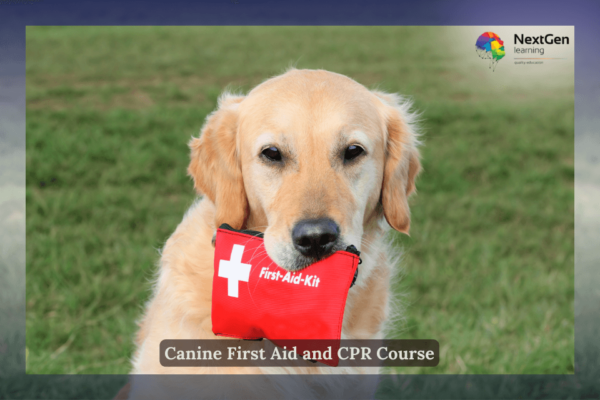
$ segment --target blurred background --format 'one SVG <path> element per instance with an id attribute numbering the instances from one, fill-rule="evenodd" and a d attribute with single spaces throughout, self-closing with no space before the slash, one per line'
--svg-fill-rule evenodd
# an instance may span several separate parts
<path id="1" fill-rule="evenodd" d="M 148 297 L 160 250 L 196 196 L 186 170 L 189 157 L 187 141 L 198 133 L 207 114 L 215 108 L 217 97 L 226 88 L 245 91 L 294 64 L 298 68 L 321 68 L 347 75 L 368 87 L 410 96 L 423 114 L 423 172 L 417 183 L 418 194 L 411 199 L 411 238 L 397 234 L 394 241 L 403 250 L 402 279 L 392 284 L 405 303 L 404 320 L 397 323 L 387 336 L 405 339 L 435 339 L 440 342 L 441 362 L 436 368 L 398 368 L 387 372 L 406 374 L 570 374 L 574 369 L 574 88 L 572 60 L 543 69 L 519 68 L 508 59 L 500 60 L 494 72 L 475 53 L 475 40 L 485 29 L 442 27 L 30 27 L 26 30 L 26 134 L 26 261 L 28 374 L 126 374 L 130 368 L 136 322 Z M 23 217 L 16 204 L 3 218 L 9 223 Z M 3 193 L 0 202 L 15 199 Z"/>

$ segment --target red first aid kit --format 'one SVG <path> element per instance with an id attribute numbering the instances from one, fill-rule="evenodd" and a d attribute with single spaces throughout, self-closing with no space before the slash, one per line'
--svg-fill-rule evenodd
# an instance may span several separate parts
<path id="1" fill-rule="evenodd" d="M 344 310 L 349 289 L 357 278 L 360 252 L 353 246 L 348 246 L 347 251 L 340 251 L 297 272 L 290 272 L 276 265 L 265 250 L 262 233 L 251 231 L 238 231 L 223 223 L 217 232 L 215 246 L 213 290 L 212 297 L 212 328 L 215 335 L 251 340 L 266 338 L 276 344 L 297 341 L 297 351 L 300 358 L 304 349 L 313 350 L 318 340 L 337 343 L 335 347 L 339 348 Z M 339 360 L 335 348 L 331 360 L 318 360 L 328 365 L 337 366 Z"/>

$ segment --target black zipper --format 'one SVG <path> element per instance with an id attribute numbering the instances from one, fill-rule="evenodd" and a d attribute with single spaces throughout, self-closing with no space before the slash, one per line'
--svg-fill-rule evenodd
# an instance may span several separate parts
<path id="1" fill-rule="evenodd" d="M 264 233 L 262 232 L 251 230 L 239 230 L 232 228 L 229 224 L 225 223 L 224 223 L 220 225 L 219 229 L 223 229 L 235 232 L 237 232 L 245 234 L 256 237 L 263 238 L 264 240 Z"/>
<path id="2" fill-rule="evenodd" d="M 353 245 L 349 245 L 346 249 L 345 251 L 356 255 L 360 257 L 361 252 Z"/>
<path id="3" fill-rule="evenodd" d="M 349 245 L 346 249 L 347 252 L 357 255 L 359 258 L 359 265 L 362 264 L 362 260 L 360 257 L 361 252 L 353 245 Z M 358 276 L 358 266 L 357 266 L 352 282 L 350 288 L 354 286 Z"/>

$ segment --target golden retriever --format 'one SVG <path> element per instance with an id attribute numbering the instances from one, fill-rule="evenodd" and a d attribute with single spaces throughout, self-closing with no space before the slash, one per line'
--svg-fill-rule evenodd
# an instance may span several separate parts
<path id="1" fill-rule="evenodd" d="M 288 373 L 335 374 L 342 371 L 327 367 L 285 368 L 190 368 L 162 367 L 159 361 L 159 344 L 164 339 L 202 339 L 217 338 L 211 330 L 211 299 L 214 248 L 212 242 L 218 225 L 226 223 L 237 229 L 245 228 L 264 232 L 265 247 L 269 256 L 280 266 L 291 271 L 298 270 L 351 244 L 361 251 L 363 260 L 356 284 L 349 293 L 343 321 L 342 337 L 350 339 L 380 339 L 390 311 L 390 284 L 395 260 L 383 238 L 389 227 L 408 235 L 410 223 L 408 197 L 415 189 L 415 178 L 421 169 L 420 164 L 414 114 L 410 112 L 410 104 L 398 95 L 369 90 L 346 76 L 322 70 L 292 70 L 266 81 L 245 96 L 225 93 L 220 97 L 217 110 L 209 115 L 199 137 L 190 140 L 191 160 L 188 171 L 193 179 L 195 188 L 203 197 L 192 205 L 164 247 L 153 295 L 147 305 L 136 340 L 137 348 L 133 362 L 132 374 L 255 374 Z M 296 388 L 299 399 L 308 394 Z M 345 373 L 365 372 L 357 369 Z"/>

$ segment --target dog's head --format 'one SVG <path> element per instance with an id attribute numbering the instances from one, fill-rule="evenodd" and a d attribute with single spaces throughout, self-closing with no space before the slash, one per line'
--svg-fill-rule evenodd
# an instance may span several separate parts
<path id="1" fill-rule="evenodd" d="M 319 70 L 291 70 L 258 86 L 246 96 L 224 94 L 219 101 L 218 109 L 208 117 L 200 137 L 191 140 L 191 162 L 188 169 L 198 192 L 208 197 L 216 206 L 216 227 L 225 222 L 238 229 L 243 228 L 265 231 L 265 247 L 269 255 L 278 265 L 289 270 L 298 270 L 352 244 L 360 248 L 365 225 L 384 217 L 392 228 L 408 234 L 410 223 L 408 196 L 415 190 L 414 181 L 420 169 L 417 141 L 412 126 L 414 116 L 408 112 L 408 105 L 398 96 L 369 90 L 346 76 Z"/>

